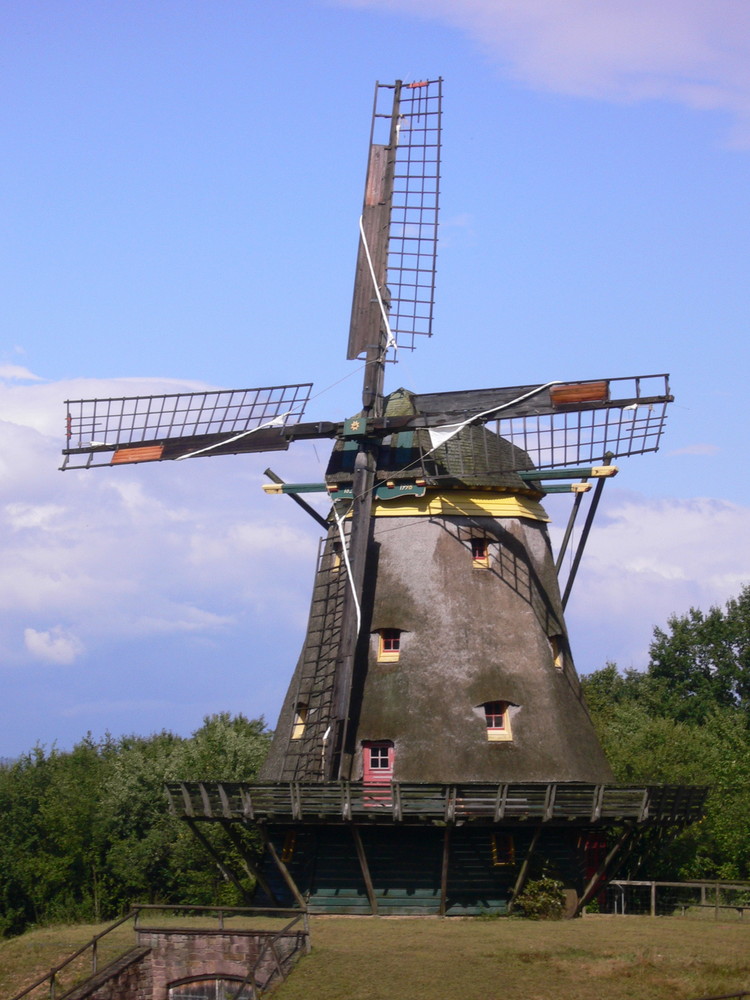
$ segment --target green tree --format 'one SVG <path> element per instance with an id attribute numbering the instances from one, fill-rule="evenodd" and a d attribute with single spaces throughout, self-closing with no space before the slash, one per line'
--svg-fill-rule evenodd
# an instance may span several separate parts
<path id="1" fill-rule="evenodd" d="M 240 902 L 232 885 L 228 886 L 217 867 L 187 828 L 168 813 L 162 785 L 167 780 L 252 780 L 265 755 L 270 737 L 263 720 L 223 714 L 209 717 L 189 740 L 164 732 L 147 737 L 106 738 L 96 743 L 89 735 L 68 752 L 37 747 L 14 764 L 0 764 L 0 934 L 18 933 L 31 923 L 111 918 L 137 902 L 211 903 L 215 901 Z M 247 848 L 256 847 L 248 836 Z"/>
<path id="2" fill-rule="evenodd" d="M 728 603 L 726 615 L 718 611 L 706 617 L 694 612 L 682 619 L 671 619 L 674 647 L 668 651 L 665 632 L 656 631 L 661 659 L 642 674 L 631 670 L 620 673 L 612 663 L 582 680 L 584 693 L 603 747 L 619 783 L 668 784 L 710 786 L 704 820 L 690 827 L 671 844 L 647 855 L 648 877 L 665 878 L 750 878 L 750 728 L 747 709 L 739 684 L 741 678 L 742 633 L 732 635 L 732 626 L 748 607 L 747 591 L 743 591 L 742 600 Z M 706 669 L 708 650 L 719 660 L 718 631 L 733 657 L 731 696 L 727 696 L 729 667 L 724 666 L 723 679 L 719 668 Z M 703 643 L 691 678 L 688 636 L 695 643 L 694 625 Z M 671 685 L 665 668 L 671 654 L 685 668 Z M 703 677 L 706 683 L 699 688 L 697 678 Z"/>
<path id="3" fill-rule="evenodd" d="M 253 780 L 267 753 L 272 734 L 266 727 L 263 719 L 249 720 L 242 715 L 232 716 L 227 712 L 204 718 L 203 724 L 183 746 L 180 754 L 173 762 L 173 771 L 168 777 L 172 779 L 249 781 Z M 231 905 L 240 905 L 245 901 L 232 882 L 227 881 L 205 850 L 183 824 L 179 824 L 180 836 L 174 845 L 171 871 L 184 901 L 202 904 L 215 901 Z M 254 881 L 240 852 L 224 838 L 215 824 L 202 824 L 201 831 L 227 861 L 233 871 L 244 874 L 243 885 L 246 892 L 253 888 Z M 258 836 L 241 828 L 236 831 L 244 852 L 257 859 L 263 851 Z"/>
<path id="4" fill-rule="evenodd" d="M 750 587 L 744 586 L 738 598 L 729 601 L 723 610 L 714 606 L 706 614 L 692 607 L 686 615 L 669 617 L 667 631 L 656 628 L 650 650 L 648 684 L 653 703 L 660 703 L 663 714 L 682 720 L 702 722 L 716 709 L 729 708 L 750 709 Z"/>
<path id="5" fill-rule="evenodd" d="M 272 734 L 266 727 L 264 719 L 249 720 L 242 714 L 231 716 L 228 712 L 205 717 L 203 724 L 182 747 L 181 753 L 175 756 L 173 771 L 170 777 L 175 780 L 223 780 L 246 781 L 253 780 L 268 751 Z"/>
<path id="6" fill-rule="evenodd" d="M 134 736 L 122 738 L 118 743 L 118 751 L 111 763 L 106 787 L 102 789 L 99 805 L 107 834 L 105 865 L 109 906 L 116 914 L 136 901 L 145 902 L 169 901 L 173 896 L 173 883 L 170 862 L 174 844 L 179 836 L 176 821 L 168 814 L 163 789 L 164 780 L 171 777 L 185 741 L 169 732 L 162 732 L 146 738 Z"/>

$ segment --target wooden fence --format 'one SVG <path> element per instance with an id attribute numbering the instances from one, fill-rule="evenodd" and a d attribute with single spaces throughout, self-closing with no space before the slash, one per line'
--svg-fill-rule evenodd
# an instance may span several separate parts
<path id="1" fill-rule="evenodd" d="M 746 912 L 750 913 L 750 882 L 706 881 L 688 881 L 678 882 L 647 880 L 627 880 L 615 879 L 610 882 L 606 891 L 605 911 L 617 915 L 683 916 L 694 915 L 744 919 Z"/>

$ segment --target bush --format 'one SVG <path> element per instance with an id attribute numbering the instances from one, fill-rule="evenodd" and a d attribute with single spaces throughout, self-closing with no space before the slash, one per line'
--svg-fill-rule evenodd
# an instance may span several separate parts
<path id="1" fill-rule="evenodd" d="M 565 899 L 563 885 L 560 881 L 548 877 L 544 877 L 537 880 L 530 880 L 516 901 L 515 909 L 520 910 L 522 916 L 528 919 L 543 920 L 558 920 L 563 917 L 565 906 Z"/>

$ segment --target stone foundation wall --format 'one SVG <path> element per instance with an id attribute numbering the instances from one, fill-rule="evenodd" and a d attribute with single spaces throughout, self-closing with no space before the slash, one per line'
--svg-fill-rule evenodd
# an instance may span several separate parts
<path id="1" fill-rule="evenodd" d="M 219 978 L 223 976 L 244 978 L 255 961 L 264 940 L 262 936 L 231 933 L 166 933 L 142 930 L 137 936 L 139 945 L 149 947 L 151 951 L 152 1000 L 166 1000 L 168 987 L 177 982 L 210 975 Z"/>
<path id="2" fill-rule="evenodd" d="M 90 978 L 85 984 L 70 994 L 68 1000 L 152 1000 L 152 988 L 150 950 L 145 947 L 139 947 L 128 953 Z"/>
<path id="3" fill-rule="evenodd" d="M 147 930 L 137 932 L 138 947 L 93 977 L 71 995 L 70 1000 L 167 1000 L 169 987 L 201 978 L 245 978 L 272 934 L 260 932 L 199 931 L 191 933 Z M 297 954 L 304 946 L 304 934 L 291 933 L 276 941 L 275 950 L 286 976 Z M 261 987 L 277 973 L 277 965 L 271 952 L 265 955 L 256 972 L 256 982 Z"/>

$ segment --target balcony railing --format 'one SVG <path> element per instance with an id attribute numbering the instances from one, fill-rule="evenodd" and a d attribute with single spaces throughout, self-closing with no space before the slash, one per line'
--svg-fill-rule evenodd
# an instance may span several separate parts
<path id="1" fill-rule="evenodd" d="M 432 822 L 451 823 L 469 819 L 491 823 L 537 821 L 566 824 L 572 820 L 606 826 L 626 819 L 644 824 L 672 825 L 693 822 L 701 817 L 708 789 L 700 787 L 670 786 L 618 786 L 571 783 L 490 784 L 486 783 L 441 784 L 394 783 L 376 786 L 358 782 L 290 782 L 267 784 L 232 782 L 172 782 L 165 785 L 172 812 L 179 817 L 197 820 L 236 820 L 287 823 L 365 822 L 408 823 Z"/>

